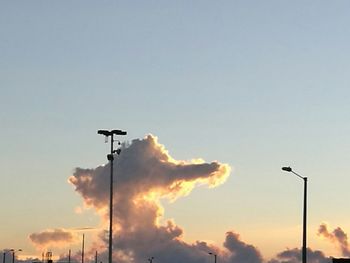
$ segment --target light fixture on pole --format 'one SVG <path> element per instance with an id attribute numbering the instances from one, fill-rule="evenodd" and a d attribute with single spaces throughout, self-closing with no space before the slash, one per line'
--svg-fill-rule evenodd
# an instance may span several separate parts
<path id="1" fill-rule="evenodd" d="M 209 255 L 213 255 L 214 257 L 214 263 L 217 263 L 217 255 L 211 252 L 208 252 Z"/>
<path id="2" fill-rule="evenodd" d="M 107 158 L 110 163 L 110 194 L 109 215 L 109 259 L 108 263 L 112 263 L 112 240 L 113 228 L 112 224 L 113 220 L 113 165 L 114 155 L 116 152 L 119 156 L 121 149 L 114 150 L 114 135 L 126 135 L 127 133 L 126 131 L 118 130 L 98 130 L 98 134 L 104 135 L 106 138 L 106 142 L 108 141 L 108 137 L 111 137 L 111 139 L 110 154 L 107 154 Z"/>
<path id="3" fill-rule="evenodd" d="M 294 174 L 300 178 L 303 179 L 304 183 L 304 191 L 303 210 L 303 228 L 302 247 L 302 263 L 306 263 L 307 261 L 307 217 L 307 177 L 304 177 L 300 175 L 293 171 L 291 167 L 282 167 L 282 170 L 288 172 L 290 172 Z"/>

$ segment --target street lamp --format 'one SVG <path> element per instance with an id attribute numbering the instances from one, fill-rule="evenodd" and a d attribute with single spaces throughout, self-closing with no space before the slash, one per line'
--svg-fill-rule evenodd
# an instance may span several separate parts
<path id="1" fill-rule="evenodd" d="M 306 263 L 307 261 L 307 242 L 306 238 L 307 232 L 307 177 L 304 177 L 300 175 L 293 171 L 291 167 L 282 167 L 282 170 L 288 172 L 290 172 L 294 174 L 300 178 L 303 179 L 304 183 L 304 192 L 303 211 L 303 231 L 302 250 L 302 263 Z"/>
<path id="2" fill-rule="evenodd" d="M 213 255 L 214 257 L 214 263 L 217 263 L 217 255 L 211 252 L 208 252 L 209 255 Z"/>
<path id="3" fill-rule="evenodd" d="M 12 263 L 16 262 L 15 261 L 15 254 L 16 252 L 20 252 L 23 250 L 21 249 L 16 250 L 14 249 L 10 249 L 10 250 L 12 253 Z"/>
<path id="4" fill-rule="evenodd" d="M 119 155 L 121 151 L 120 149 L 114 150 L 114 135 L 126 135 L 127 133 L 126 131 L 118 130 L 109 130 L 111 131 L 105 130 L 98 130 L 98 132 L 97 133 L 105 136 L 107 140 L 106 141 L 107 143 L 108 137 L 111 137 L 111 143 L 110 154 L 107 154 L 107 158 L 110 163 L 110 190 L 109 219 L 109 263 L 112 263 L 112 235 L 113 231 L 112 224 L 113 218 L 112 220 L 113 212 L 113 166 L 114 154 L 116 153 Z"/>
<path id="5" fill-rule="evenodd" d="M 10 251 L 11 250 L 3 250 L 3 263 L 7 262 L 6 261 L 6 253 Z"/>

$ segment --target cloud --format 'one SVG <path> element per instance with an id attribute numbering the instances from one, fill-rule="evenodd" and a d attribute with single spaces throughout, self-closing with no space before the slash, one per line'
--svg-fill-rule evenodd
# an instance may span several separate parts
<path id="1" fill-rule="evenodd" d="M 295 249 L 287 249 L 277 254 L 276 258 L 272 259 L 267 263 L 300 263 L 301 261 L 301 250 L 297 248 L 293 248 Z M 324 253 L 318 250 L 311 250 L 309 247 L 307 250 L 307 259 L 309 263 L 328 263 L 331 261 L 330 258 L 325 256 Z"/>
<path id="2" fill-rule="evenodd" d="M 322 223 L 319 227 L 318 231 L 318 235 L 323 237 L 332 242 L 338 245 L 342 252 L 343 256 L 349 257 L 350 256 L 350 252 L 348 242 L 348 238 L 346 233 L 339 227 L 335 228 L 331 233 L 328 229 L 328 225 L 326 223 Z"/>
<path id="3" fill-rule="evenodd" d="M 39 233 L 32 233 L 29 237 L 29 238 L 36 247 L 40 249 L 45 248 L 52 246 L 59 247 L 64 247 L 70 244 L 78 241 L 76 235 L 72 232 L 68 230 L 62 229 L 55 229 L 51 230 L 46 230 Z"/>
<path id="4" fill-rule="evenodd" d="M 173 159 L 163 145 L 159 144 L 157 138 L 151 134 L 142 139 L 136 139 L 129 145 L 122 145 L 122 153 L 115 159 L 114 172 L 114 208 L 114 240 L 114 260 L 120 263 L 145 262 L 147 258 L 154 256 L 157 262 L 166 262 L 207 263 L 214 262 L 209 252 L 216 254 L 220 263 L 262 263 L 264 260 L 258 248 L 243 241 L 238 233 L 231 231 L 227 232 L 222 248 L 203 241 L 197 241 L 193 243 L 186 243 L 182 238 L 185 231 L 172 220 L 164 220 L 161 200 L 166 199 L 172 201 L 187 195 L 197 186 L 205 185 L 210 188 L 218 186 L 226 180 L 230 173 L 230 166 L 215 161 L 208 164 L 202 160 L 180 161 Z M 107 230 L 99 231 L 99 229 L 107 229 L 109 217 L 109 189 L 110 165 L 106 164 L 95 168 L 76 168 L 74 173 L 68 180 L 83 198 L 85 208 L 95 209 L 101 216 L 102 228 L 97 229 L 99 238 L 86 252 L 86 257 L 93 257 L 95 251 L 99 251 L 99 261 L 107 262 Z M 32 242 L 38 246 L 44 246 L 60 244 L 64 245 L 76 241 L 71 231 L 56 229 L 30 235 Z M 346 233 L 337 227 L 331 234 L 323 223 L 319 229 L 319 234 L 334 242 L 339 242 L 344 253 L 348 253 Z M 299 263 L 301 259 L 301 252 L 299 248 L 285 250 L 277 254 L 275 258 L 271 259 L 267 263 Z M 308 263 L 327 263 L 331 260 L 320 251 L 308 249 Z M 75 254 L 77 261 L 80 255 Z M 66 260 L 63 255 L 60 260 Z"/>
<path id="5" fill-rule="evenodd" d="M 217 186 L 224 182 L 229 175 L 231 169 L 228 165 L 217 162 L 207 163 L 201 160 L 191 161 L 178 161 L 172 158 L 163 145 L 159 144 L 155 136 L 149 135 L 142 139 L 136 139 L 128 146 L 123 146 L 121 154 L 115 159 L 114 171 L 115 177 L 113 188 L 114 188 L 114 244 L 116 248 L 114 258 L 120 262 L 133 262 L 144 261 L 148 256 L 153 256 L 164 262 L 201 262 L 210 260 L 208 250 L 219 250 L 203 242 L 197 242 L 193 244 L 188 244 L 182 241 L 183 229 L 170 220 L 166 220 L 164 224 L 159 223 L 163 215 L 163 208 L 160 202 L 161 198 L 173 201 L 190 193 L 194 187 L 201 185 L 212 187 Z M 109 164 L 91 169 L 76 168 L 75 173 L 69 178 L 69 182 L 74 186 L 76 191 L 83 197 L 85 204 L 97 210 L 106 226 L 108 221 L 109 187 L 110 166 Z M 102 240 L 106 242 L 105 233 L 101 233 Z M 232 237 L 233 233 L 227 236 Z"/>
<path id="6" fill-rule="evenodd" d="M 240 240 L 240 238 L 238 234 L 233 232 L 227 232 L 226 237 L 226 242 L 225 240 L 224 245 L 231 253 L 231 254 L 228 259 L 228 262 L 237 263 L 241 262 L 250 263 L 258 263 L 262 262 L 262 257 L 260 253 L 257 248 L 252 245 L 247 244 Z"/>

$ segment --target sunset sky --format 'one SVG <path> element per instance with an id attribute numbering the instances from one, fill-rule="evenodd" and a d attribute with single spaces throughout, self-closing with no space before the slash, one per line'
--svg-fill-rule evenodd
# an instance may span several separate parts
<path id="1" fill-rule="evenodd" d="M 350 1 L 248 1 L 244 0 L 232 1 L 28 1 L 0 1 L 0 146 L 1 184 L 0 249 L 21 248 L 20 258 L 41 257 L 42 251 L 51 250 L 56 257 L 65 256 L 70 248 L 75 254 L 80 250 L 82 234 L 86 234 L 87 250 L 99 249 L 102 255 L 108 245 L 100 239 L 106 229 L 106 182 L 108 167 L 106 157 L 110 147 L 98 133 L 97 129 L 123 129 L 129 133 L 120 140 L 127 143 L 120 157 L 120 167 L 116 169 L 117 198 L 122 203 L 116 205 L 121 230 L 115 234 L 120 243 L 135 254 L 135 263 L 152 255 L 146 255 L 147 246 L 137 247 L 135 241 L 141 236 L 149 246 L 154 234 L 167 235 L 169 248 L 185 252 L 176 254 L 184 263 L 211 262 L 211 258 L 201 252 L 211 249 L 221 256 L 221 263 L 239 262 L 239 252 L 255 256 L 250 262 L 281 262 L 277 254 L 301 247 L 303 180 L 281 170 L 281 166 L 290 166 L 298 173 L 309 178 L 308 201 L 308 246 L 313 252 L 322 251 L 322 257 L 350 257 L 346 234 L 350 229 L 350 211 L 346 205 L 349 199 L 350 113 Z M 152 251 L 165 260 L 168 251 L 160 243 L 153 243 Z M 157 166 L 152 167 L 149 161 L 150 155 Z"/>

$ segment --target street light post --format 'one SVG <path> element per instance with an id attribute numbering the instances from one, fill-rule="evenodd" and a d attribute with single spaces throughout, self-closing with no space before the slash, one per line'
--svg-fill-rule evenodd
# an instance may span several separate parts
<path id="1" fill-rule="evenodd" d="M 213 255 L 214 257 L 214 263 L 217 263 L 217 255 L 211 252 L 208 252 L 209 255 Z"/>
<path id="2" fill-rule="evenodd" d="M 120 154 L 121 150 L 120 149 L 114 150 L 114 135 L 126 135 L 127 133 L 126 131 L 118 130 L 109 130 L 111 131 L 105 130 L 98 130 L 98 132 L 96 133 L 103 135 L 108 139 L 108 137 L 111 137 L 111 141 L 110 154 L 107 155 L 107 158 L 110 163 L 110 193 L 109 214 L 109 259 L 108 263 L 112 263 L 112 247 L 113 221 L 113 167 L 114 155 L 115 153 Z"/>
<path id="3" fill-rule="evenodd" d="M 290 172 L 294 174 L 300 178 L 303 179 L 304 183 L 304 191 L 303 210 L 303 229 L 302 248 L 302 263 L 306 263 L 307 261 L 307 217 L 307 177 L 304 177 L 300 175 L 293 171 L 291 167 L 282 167 L 282 170 L 288 172 Z"/>
<path id="4" fill-rule="evenodd" d="M 23 250 L 21 249 L 16 250 L 14 249 L 10 249 L 10 250 L 12 253 L 12 263 L 15 263 L 15 252 L 19 252 Z"/>

